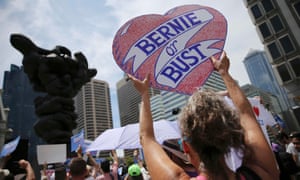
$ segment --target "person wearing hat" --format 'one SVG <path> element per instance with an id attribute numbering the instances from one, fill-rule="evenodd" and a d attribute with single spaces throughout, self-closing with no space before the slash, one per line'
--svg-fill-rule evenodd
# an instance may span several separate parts
<path id="1" fill-rule="evenodd" d="M 141 170 L 140 166 L 137 164 L 131 164 L 133 165 L 129 166 L 128 171 L 128 173 L 126 177 L 125 176 L 125 180 L 144 180 Z"/>

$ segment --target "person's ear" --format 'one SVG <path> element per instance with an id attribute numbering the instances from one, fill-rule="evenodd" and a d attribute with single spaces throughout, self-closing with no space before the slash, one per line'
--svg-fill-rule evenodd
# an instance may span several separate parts
<path id="1" fill-rule="evenodd" d="M 189 153 L 190 146 L 189 148 L 188 144 L 184 141 L 182 141 L 182 145 L 184 153 Z"/>

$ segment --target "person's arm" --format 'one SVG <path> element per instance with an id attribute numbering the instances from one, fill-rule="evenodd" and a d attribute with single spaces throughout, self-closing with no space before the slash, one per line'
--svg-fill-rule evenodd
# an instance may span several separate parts
<path id="1" fill-rule="evenodd" d="M 140 110 L 139 120 L 140 132 L 140 142 L 142 146 L 147 166 L 152 179 L 190 179 L 183 169 L 178 166 L 171 160 L 162 148 L 160 144 L 156 140 L 154 134 L 152 114 L 151 113 L 150 98 L 148 93 L 149 83 L 149 75 L 142 81 L 141 81 L 130 75 L 128 75 L 129 79 L 132 80 L 133 84 L 137 90 L 141 95 L 142 100 Z"/>
<path id="2" fill-rule="evenodd" d="M 229 73 L 230 62 L 224 51 L 221 56 L 220 60 L 216 60 L 213 56 L 211 59 L 213 63 L 215 68 L 220 74 L 227 88 L 227 90 L 234 104 L 240 115 L 240 120 L 241 124 L 245 131 L 245 141 L 248 146 L 253 149 L 253 154 L 250 160 L 246 162 L 242 164 L 252 169 L 263 179 L 274 179 L 274 180 L 279 178 L 279 171 L 277 167 L 275 158 L 270 146 L 267 141 L 259 124 L 257 121 L 251 105 L 246 97 L 236 82 Z"/>
<path id="3" fill-rule="evenodd" d="M 96 178 L 97 174 L 100 170 L 100 166 L 96 161 L 92 155 L 91 156 L 90 152 L 86 152 L 87 158 L 88 156 L 89 161 L 91 164 L 91 165 L 93 168 L 91 176 L 95 178 Z"/>
<path id="4" fill-rule="evenodd" d="M 117 154 L 115 150 L 113 150 L 111 151 L 112 157 L 114 162 L 112 163 L 116 163 L 118 166 L 118 158 Z"/>
<path id="5" fill-rule="evenodd" d="M 83 158 L 82 155 L 82 148 L 80 144 L 76 150 L 77 157 Z"/>
<path id="6" fill-rule="evenodd" d="M 35 175 L 30 163 L 27 161 L 23 159 L 18 162 L 21 168 L 25 169 L 26 171 L 26 180 L 33 180 L 37 179 L 35 177 Z"/>
<path id="7" fill-rule="evenodd" d="M 43 169 L 41 173 L 41 180 L 47 180 L 47 162 L 44 162 L 43 167 Z"/>
<path id="8" fill-rule="evenodd" d="M 118 171 L 119 163 L 117 154 L 115 150 L 113 150 L 111 151 L 113 163 L 112 168 L 112 173 L 115 179 L 119 178 L 118 177 Z"/>

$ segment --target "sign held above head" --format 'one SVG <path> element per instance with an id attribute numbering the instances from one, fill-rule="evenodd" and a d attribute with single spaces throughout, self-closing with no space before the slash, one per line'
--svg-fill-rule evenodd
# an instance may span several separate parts
<path id="1" fill-rule="evenodd" d="M 210 60 L 211 56 L 219 57 L 224 48 L 227 32 L 227 23 L 225 18 L 221 13 L 214 9 L 209 7 L 197 5 L 184 5 L 173 8 L 163 15 L 152 14 L 139 16 L 128 21 L 119 29 L 114 38 L 112 50 L 115 61 L 123 71 L 134 76 L 139 79 L 144 79 L 146 74 L 150 74 L 150 83 L 153 88 L 187 94 L 191 94 L 197 89 L 202 86 L 213 71 L 213 66 Z"/>

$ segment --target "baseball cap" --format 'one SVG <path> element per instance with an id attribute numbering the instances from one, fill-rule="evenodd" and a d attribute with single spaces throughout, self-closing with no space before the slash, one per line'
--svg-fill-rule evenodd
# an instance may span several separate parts
<path id="1" fill-rule="evenodd" d="M 130 176 L 138 176 L 142 173 L 141 172 L 139 165 L 135 164 L 131 165 L 128 169 L 128 172 Z"/>

